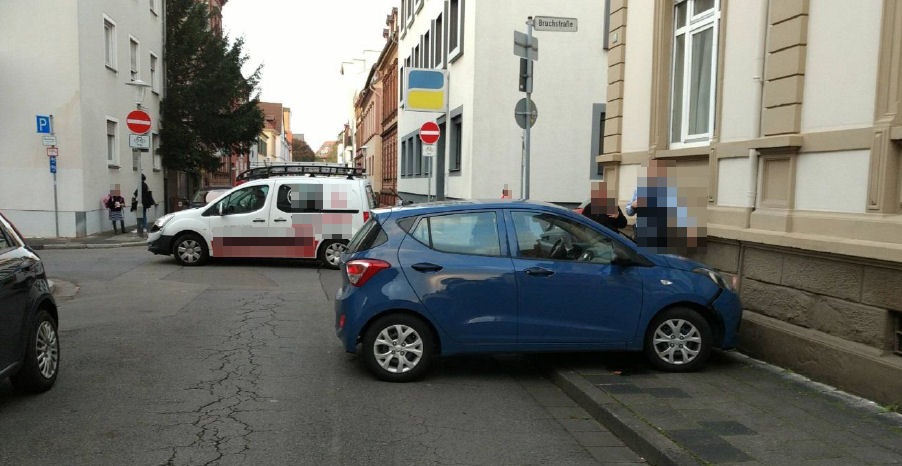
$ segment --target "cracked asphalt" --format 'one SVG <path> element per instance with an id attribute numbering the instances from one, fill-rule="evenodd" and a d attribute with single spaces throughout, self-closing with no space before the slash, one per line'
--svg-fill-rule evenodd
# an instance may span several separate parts
<path id="1" fill-rule="evenodd" d="M 354 355 L 345 354 L 333 332 L 332 298 L 340 280 L 338 273 L 306 263 L 228 261 L 197 268 L 178 267 L 171 258 L 151 255 L 141 248 L 40 251 L 57 289 L 61 319 L 61 371 L 56 387 L 39 397 L 15 394 L 7 380 L 0 382 L 0 464 L 183 465 L 295 464 L 338 465 L 401 464 L 463 465 L 496 464 L 637 464 L 643 461 L 598 424 L 525 359 L 515 356 L 443 358 L 427 379 L 415 384 L 390 384 L 373 380 Z"/>

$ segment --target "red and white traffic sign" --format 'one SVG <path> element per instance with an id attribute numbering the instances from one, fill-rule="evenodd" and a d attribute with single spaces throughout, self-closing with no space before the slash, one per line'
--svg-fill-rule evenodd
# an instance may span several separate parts
<path id="1" fill-rule="evenodd" d="M 440 136 L 440 130 L 438 125 L 435 122 L 429 121 L 424 123 L 421 127 L 419 132 L 419 136 L 421 140 L 424 144 L 435 144 L 438 140 Z"/>
<path id="2" fill-rule="evenodd" d="M 146 134 L 151 128 L 151 118 L 149 114 L 142 110 L 132 110 L 127 116 L 126 121 L 128 129 L 135 134 Z"/>

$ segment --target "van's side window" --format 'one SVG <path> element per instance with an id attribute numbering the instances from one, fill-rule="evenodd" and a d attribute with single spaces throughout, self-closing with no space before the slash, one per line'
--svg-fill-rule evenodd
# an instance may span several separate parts
<path id="1" fill-rule="evenodd" d="M 264 207 L 269 187 L 264 185 L 262 186 L 255 186 L 237 190 L 221 201 L 222 209 L 223 213 L 227 214 L 246 213 L 258 210 Z"/>
<path id="2" fill-rule="evenodd" d="M 351 206 L 349 201 L 352 197 L 352 192 L 349 187 L 339 184 L 334 185 L 314 183 L 288 183 L 278 186 L 276 201 L 276 207 L 281 211 L 288 213 L 357 213 L 360 206 Z"/>

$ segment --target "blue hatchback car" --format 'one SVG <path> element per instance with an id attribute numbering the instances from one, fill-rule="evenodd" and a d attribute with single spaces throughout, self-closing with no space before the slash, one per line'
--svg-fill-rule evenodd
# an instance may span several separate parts
<path id="1" fill-rule="evenodd" d="M 426 372 L 435 356 L 466 353 L 628 350 L 644 351 L 653 366 L 666 371 L 690 371 L 703 367 L 713 347 L 727 349 L 735 346 L 741 318 L 741 306 L 732 279 L 702 264 L 681 257 L 643 252 L 626 238 L 582 216 L 555 205 L 528 201 L 459 201 L 378 210 L 352 240 L 342 262 L 343 282 L 336 299 L 336 332 L 347 352 L 360 352 L 367 367 L 380 379 L 398 382 L 414 381 Z"/>

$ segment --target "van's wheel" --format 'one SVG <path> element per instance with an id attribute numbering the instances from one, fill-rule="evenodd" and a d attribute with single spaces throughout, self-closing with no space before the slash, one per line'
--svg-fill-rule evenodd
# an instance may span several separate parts
<path id="1" fill-rule="evenodd" d="M 672 308 L 664 311 L 654 318 L 648 329 L 645 340 L 645 353 L 651 364 L 661 370 L 673 372 L 687 372 L 699 369 L 705 364 L 710 354 L 713 336 L 709 324 L 705 318 L 696 311 L 686 308 Z"/>
<path id="2" fill-rule="evenodd" d="M 58 331 L 57 323 L 48 311 L 40 309 L 35 316 L 33 324 L 29 330 L 24 362 L 19 371 L 10 377 L 10 381 L 17 390 L 29 393 L 39 393 L 50 389 L 54 384 L 57 378 L 60 357 Z"/>
<path id="3" fill-rule="evenodd" d="M 362 339 L 362 355 L 367 368 L 379 379 L 392 382 L 410 382 L 422 377 L 428 370 L 434 356 L 435 340 L 432 332 L 428 325 L 419 318 L 403 314 L 391 314 L 380 318 L 369 326 Z"/>
<path id="4" fill-rule="evenodd" d="M 326 267 L 333 269 L 339 269 L 341 254 L 347 250 L 347 241 L 339 240 L 327 240 L 320 246 L 319 259 Z"/>
<path id="5" fill-rule="evenodd" d="M 176 238 L 173 247 L 173 255 L 179 264 L 185 266 L 197 266 L 201 265 L 209 259 L 209 254 L 205 240 L 198 235 L 193 233 L 186 233 Z"/>

